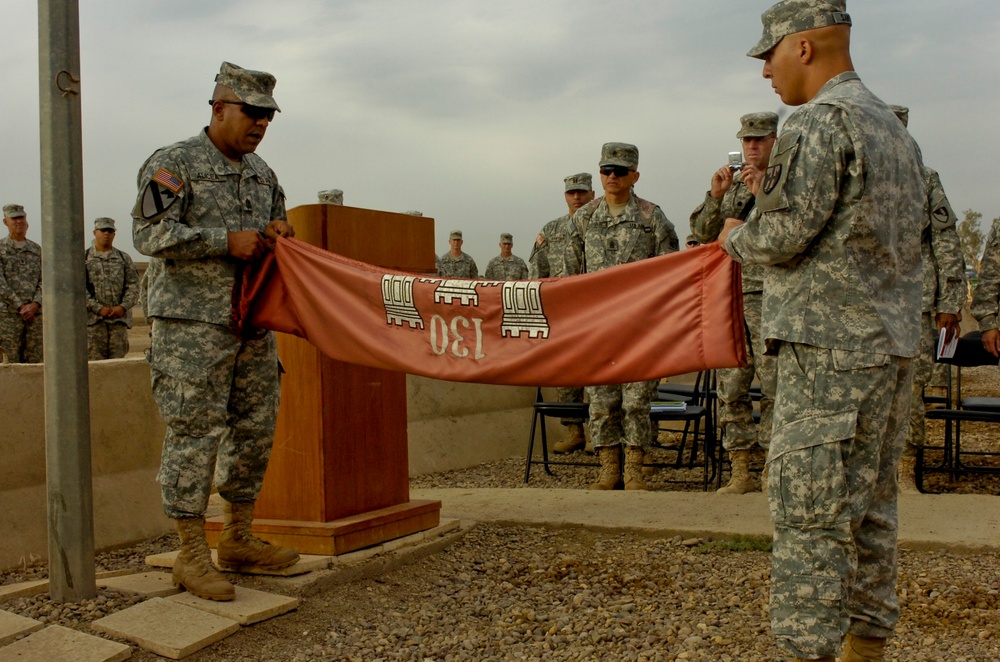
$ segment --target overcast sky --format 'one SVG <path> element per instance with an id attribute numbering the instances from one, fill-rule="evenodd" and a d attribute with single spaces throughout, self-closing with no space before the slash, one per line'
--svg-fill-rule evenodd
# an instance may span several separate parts
<path id="1" fill-rule="evenodd" d="M 319 189 L 343 188 L 346 205 L 399 212 L 416 209 L 436 219 L 436 251 L 445 252 L 450 229 L 463 229 L 466 249 L 483 268 L 498 251 L 499 232 L 514 233 L 514 253 L 527 258 L 535 235 L 545 222 L 566 213 L 561 178 L 582 171 L 595 172 L 602 142 L 634 142 L 640 151 L 638 194 L 659 204 L 684 240 L 691 211 L 700 203 L 713 172 L 739 144 L 735 137 L 741 113 L 782 108 L 756 61 L 744 55 L 761 35 L 760 17 L 769 0 L 633 0 L 626 2 L 510 0 L 506 2 L 369 0 L 174 0 L 168 4 L 133 0 L 80 2 L 86 238 L 97 216 L 112 216 L 128 231 L 138 168 L 154 149 L 190 137 L 207 124 L 213 79 L 223 60 L 276 75 L 275 97 L 282 108 L 258 151 L 278 174 L 291 206 L 314 203 Z M 910 128 L 920 144 L 927 164 L 939 171 L 956 212 L 971 208 L 984 213 L 984 223 L 999 215 L 1000 14 L 996 0 L 852 0 L 847 7 L 853 18 L 853 60 L 864 82 L 887 102 L 910 106 Z M 3 94 L 0 201 L 26 206 L 32 239 L 40 240 L 37 7 L 26 0 L 0 0 L 4 36 L 0 64 Z M 120 232 L 116 245 L 135 254 L 127 231 Z"/>

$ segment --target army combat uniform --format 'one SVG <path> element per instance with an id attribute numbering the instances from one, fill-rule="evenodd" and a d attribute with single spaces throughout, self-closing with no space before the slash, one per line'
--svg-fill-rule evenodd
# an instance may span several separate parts
<path id="1" fill-rule="evenodd" d="M 987 237 L 979 271 L 979 281 L 973 293 L 971 308 L 972 314 L 979 323 L 979 327 L 983 332 L 1000 328 L 1000 233 L 1000 219 L 993 223 Z"/>
<path id="2" fill-rule="evenodd" d="M 129 351 L 128 331 L 132 326 L 132 308 L 137 304 L 139 297 L 139 278 L 131 256 L 114 247 L 104 253 L 92 246 L 85 252 L 86 274 L 88 338 L 88 360 L 123 358 Z M 101 308 L 121 306 L 126 310 L 124 317 L 113 319 L 100 317 Z"/>
<path id="3" fill-rule="evenodd" d="M 832 77 L 815 96 L 789 117 L 776 144 L 753 211 L 745 225 L 730 232 L 726 250 L 742 262 L 774 265 L 764 273 L 763 333 L 769 352 L 777 352 L 777 374 L 767 491 L 774 531 L 771 582 L 771 627 L 779 643 L 798 658 L 810 659 L 837 654 L 845 631 L 863 638 L 887 638 L 898 620 L 896 475 L 897 463 L 905 435 L 911 389 L 911 360 L 918 352 L 921 285 L 920 235 L 926 197 L 918 152 L 906 129 L 851 71 Z M 798 30 L 850 21 L 846 14 L 830 12 L 827 23 L 798 25 Z M 771 8 L 764 16 L 765 34 L 752 57 L 766 53 Z M 835 8 L 844 3 L 820 3 Z"/>
<path id="4" fill-rule="evenodd" d="M 447 278 L 474 279 L 479 278 L 479 273 L 478 268 L 473 258 L 469 255 L 463 252 L 458 257 L 452 256 L 449 251 L 439 256 L 439 272 L 442 277 Z"/>
<path id="5" fill-rule="evenodd" d="M 484 274 L 484 279 L 505 281 L 514 280 L 524 280 L 528 278 L 528 267 L 522 258 L 512 255 L 508 258 L 504 258 L 499 255 L 490 260 Z"/>
<path id="6" fill-rule="evenodd" d="M 139 251 L 158 260 L 158 269 L 149 271 L 148 310 L 153 323 L 150 359 L 154 397 L 167 427 L 158 479 L 162 488 L 165 513 L 173 519 L 201 517 L 206 510 L 214 473 L 217 490 L 227 502 L 243 503 L 256 501 L 269 459 L 279 403 L 279 368 L 274 333 L 264 332 L 244 340 L 230 331 L 231 301 L 238 263 L 228 256 L 227 233 L 248 230 L 263 232 L 271 220 L 286 218 L 284 194 L 273 171 L 255 153 L 244 154 L 240 164 L 229 161 L 203 133 L 154 153 L 139 171 L 139 196 L 133 211 L 133 240 Z"/>
<path id="7" fill-rule="evenodd" d="M 748 264 L 742 267 L 742 284 L 744 317 L 750 342 L 749 363 L 743 367 L 719 370 L 718 389 L 720 404 L 720 425 L 724 430 L 723 443 L 726 451 L 751 450 L 755 442 L 767 449 L 770 437 L 772 402 L 774 387 L 774 358 L 765 354 L 765 347 L 761 333 L 761 313 L 764 266 Z M 717 200 L 707 193 L 703 202 L 690 216 L 690 226 L 695 239 L 702 244 L 713 242 L 717 239 L 726 218 L 731 217 L 744 219 L 754 206 L 754 195 L 738 174 L 721 200 Z M 761 416 L 759 425 L 755 425 L 752 417 L 753 407 L 749 392 L 755 373 L 762 384 Z"/>
<path id="8" fill-rule="evenodd" d="M 41 248 L 37 243 L 26 239 L 20 247 L 9 236 L 0 240 L 0 345 L 6 352 L 11 363 L 41 363 L 43 359 L 42 312 L 40 308 L 31 322 L 26 322 L 19 314 L 20 307 L 31 302 L 42 304 Z"/>
<path id="9" fill-rule="evenodd" d="M 565 232 L 567 239 L 564 254 L 566 273 L 570 275 L 595 272 L 608 268 L 677 251 L 679 246 L 675 228 L 656 204 L 639 198 L 633 192 L 620 216 L 612 216 L 604 195 L 582 206 L 569 220 Z M 657 380 L 624 384 L 588 387 L 591 438 L 595 449 L 620 445 L 647 448 L 652 437 L 649 407 Z"/>

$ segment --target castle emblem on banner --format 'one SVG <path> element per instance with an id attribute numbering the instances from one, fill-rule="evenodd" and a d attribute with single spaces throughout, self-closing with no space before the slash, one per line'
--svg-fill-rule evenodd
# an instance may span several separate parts
<path id="1" fill-rule="evenodd" d="M 548 321 L 543 312 L 540 292 L 542 283 L 535 281 L 508 281 L 444 280 L 419 278 L 420 282 L 436 282 L 433 298 L 435 304 L 458 305 L 462 307 L 479 307 L 478 286 L 501 287 L 502 312 L 501 337 L 516 337 L 526 334 L 531 338 L 548 338 L 550 330 Z M 413 286 L 418 277 L 384 274 L 382 278 L 382 292 L 387 324 L 424 329 L 425 323 L 415 304 L 413 293 Z"/>

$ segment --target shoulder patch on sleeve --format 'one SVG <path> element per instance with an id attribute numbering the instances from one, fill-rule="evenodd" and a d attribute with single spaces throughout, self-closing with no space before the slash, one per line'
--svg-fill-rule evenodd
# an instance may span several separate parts
<path id="1" fill-rule="evenodd" d="M 784 187 L 788 177 L 790 164 L 798 150 L 800 135 L 797 131 L 786 132 L 779 137 L 774 149 L 756 200 L 756 207 L 762 212 L 771 211 L 787 207 L 787 200 L 784 195 Z"/>
<path id="2" fill-rule="evenodd" d="M 166 169 L 160 168 L 153 176 L 142 194 L 140 202 L 140 211 L 143 218 L 147 220 L 151 220 L 168 210 L 178 198 L 184 183 L 181 179 Z"/>

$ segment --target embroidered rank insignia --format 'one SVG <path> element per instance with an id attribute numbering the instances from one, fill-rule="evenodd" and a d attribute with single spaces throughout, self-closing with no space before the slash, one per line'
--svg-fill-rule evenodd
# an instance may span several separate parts
<path id="1" fill-rule="evenodd" d="M 142 214 L 145 219 L 151 219 L 165 212 L 178 198 L 178 192 L 183 188 L 183 181 L 173 174 L 162 168 L 156 172 L 144 191 L 142 199 Z"/>
<path id="2" fill-rule="evenodd" d="M 762 188 L 764 193 L 768 194 L 772 192 L 779 182 L 782 174 L 782 164 L 776 164 L 768 168 L 765 175 Z"/>

